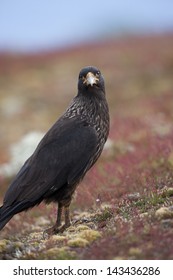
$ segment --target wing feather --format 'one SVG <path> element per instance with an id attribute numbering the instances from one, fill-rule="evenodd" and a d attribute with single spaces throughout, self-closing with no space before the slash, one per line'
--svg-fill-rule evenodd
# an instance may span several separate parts
<path id="1" fill-rule="evenodd" d="M 26 201 L 34 202 L 42 199 L 47 192 L 56 184 L 56 190 L 62 187 L 66 184 L 73 184 L 80 179 L 87 167 L 96 149 L 97 137 L 94 129 L 81 120 L 72 118 L 73 119 L 60 119 L 46 134 L 41 141 L 33 154 L 25 163 L 19 172 L 7 191 L 4 199 L 4 203 L 6 206 L 18 203 L 22 201 L 28 202 Z"/>

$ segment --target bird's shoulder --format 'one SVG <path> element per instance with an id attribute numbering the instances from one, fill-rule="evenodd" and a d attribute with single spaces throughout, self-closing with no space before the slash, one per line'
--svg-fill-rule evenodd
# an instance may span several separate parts
<path id="1" fill-rule="evenodd" d="M 53 125 L 45 135 L 39 144 L 35 152 L 37 153 L 45 149 L 51 149 L 50 147 L 54 148 L 55 149 L 61 149 L 61 148 L 66 146 L 67 145 L 72 145 L 72 146 L 76 144 L 81 145 L 85 143 L 92 142 L 96 142 L 97 140 L 97 134 L 94 128 L 87 121 L 77 117 L 70 118 L 66 118 L 62 117 Z"/>

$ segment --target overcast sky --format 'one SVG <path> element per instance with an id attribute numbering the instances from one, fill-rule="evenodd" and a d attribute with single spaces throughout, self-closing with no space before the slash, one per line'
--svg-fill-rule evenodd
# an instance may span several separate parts
<path id="1" fill-rule="evenodd" d="M 0 0 L 0 49 L 22 51 L 30 51 L 54 47 L 67 47 L 71 45 L 89 41 L 106 36 L 123 34 L 135 32 L 140 34 L 144 32 L 158 32 L 173 31 L 173 0 L 167 0 L 102 0 L 71 0 L 20 0 Z"/>

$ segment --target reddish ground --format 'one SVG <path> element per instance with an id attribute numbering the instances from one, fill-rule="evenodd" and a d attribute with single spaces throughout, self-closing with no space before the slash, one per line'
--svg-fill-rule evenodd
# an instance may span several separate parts
<path id="1" fill-rule="evenodd" d="M 173 35 L 158 36 L 137 38 L 126 38 L 95 45 L 89 45 L 62 52 L 55 52 L 33 55 L 14 55 L 4 54 L 0 56 L 0 118 L 1 122 L 0 133 L 0 165 L 9 160 L 9 148 L 12 143 L 19 141 L 25 133 L 33 130 L 46 131 L 55 120 L 64 110 L 76 92 L 77 77 L 80 69 L 87 65 L 94 65 L 101 69 L 106 81 L 107 98 L 109 103 L 111 119 L 110 146 L 106 149 L 96 165 L 88 174 L 78 189 L 72 205 L 72 215 L 77 218 L 85 214 L 88 220 L 81 224 L 100 234 L 92 241 L 86 238 L 86 244 L 80 240 L 72 245 L 69 240 L 79 239 L 77 233 L 72 239 L 70 230 L 65 236 L 63 240 L 56 240 L 57 248 L 62 248 L 62 251 L 51 251 L 55 241 L 44 242 L 38 234 L 44 229 L 46 222 L 42 225 L 38 221 L 39 217 L 53 221 L 56 208 L 42 205 L 28 212 L 16 216 L 1 233 L 0 248 L 0 255 L 2 259 L 19 258 L 106 259 L 173 259 L 173 253 L 172 239 L 173 233 L 173 130 Z M 1 176 L 1 200 L 10 179 Z M 6 250 L 7 246 L 11 246 L 11 251 Z M 32 242 L 32 249 L 28 246 Z"/>

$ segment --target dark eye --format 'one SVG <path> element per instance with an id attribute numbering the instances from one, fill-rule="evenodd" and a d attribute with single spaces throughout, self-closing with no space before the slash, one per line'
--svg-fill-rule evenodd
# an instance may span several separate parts
<path id="1" fill-rule="evenodd" d="M 100 76 L 100 71 L 97 71 L 96 76 Z"/>

